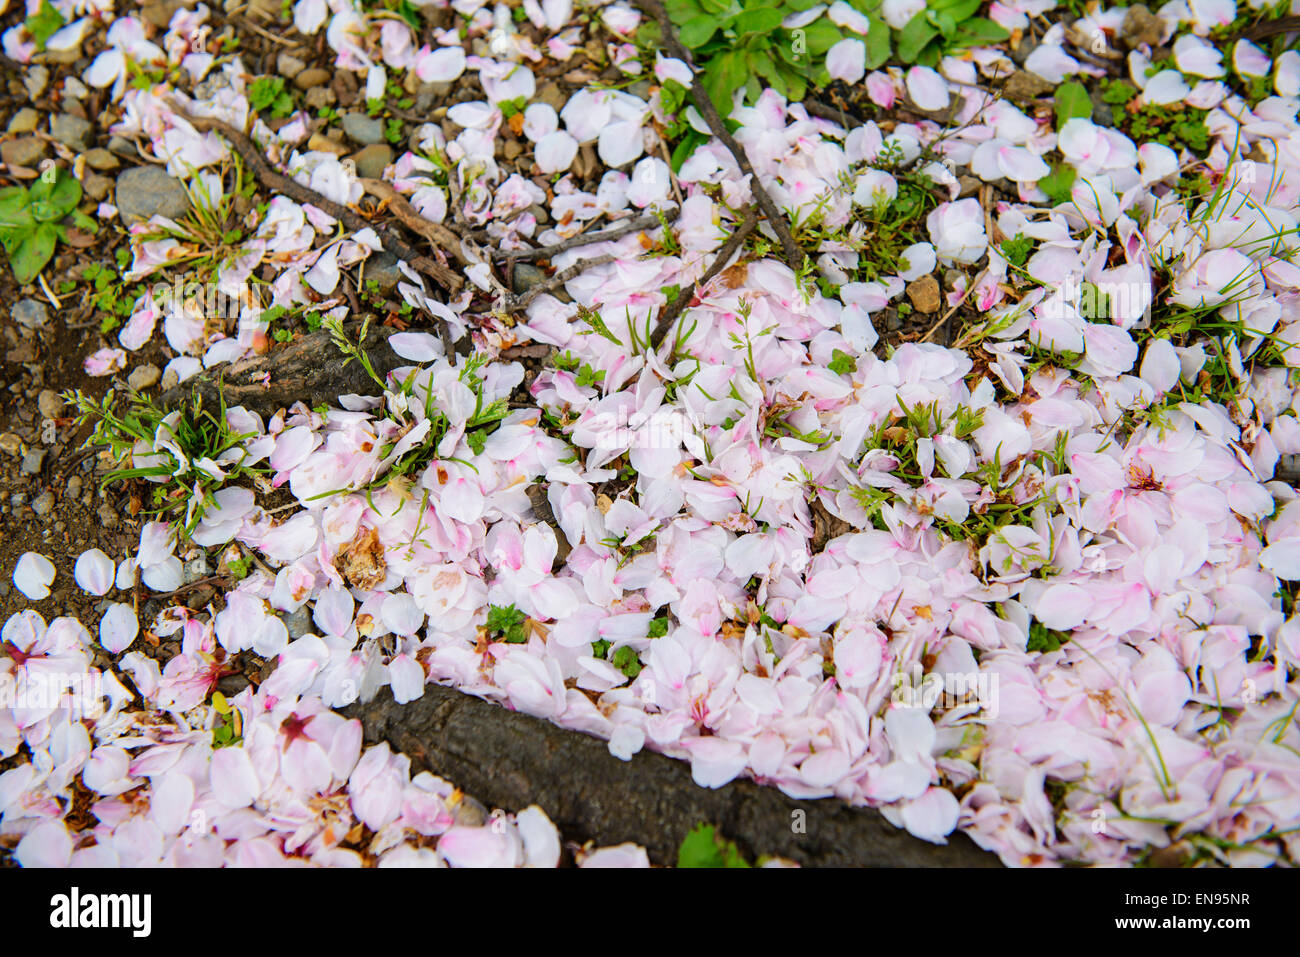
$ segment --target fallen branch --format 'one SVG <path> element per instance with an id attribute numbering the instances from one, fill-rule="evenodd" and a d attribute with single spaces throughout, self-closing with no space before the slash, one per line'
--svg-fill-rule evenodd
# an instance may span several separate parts
<path id="1" fill-rule="evenodd" d="M 826 104 L 811 97 L 806 97 L 801 103 L 810 115 L 835 123 L 849 130 L 863 125 L 862 121 L 842 110 Z"/>
<path id="2" fill-rule="evenodd" d="M 427 685 L 421 698 L 399 706 L 386 687 L 373 702 L 349 705 L 343 714 L 362 721 L 366 743 L 384 741 L 410 758 L 414 770 L 426 770 L 452 781 L 486 805 L 515 812 L 536 803 L 567 838 L 606 846 L 630 841 L 644 846 L 653 864 L 673 864 L 683 837 L 699 822 L 713 823 L 751 859 L 763 854 L 780 855 L 807 866 L 909 866 L 998 867 L 998 860 L 958 832 L 944 846 L 926 843 L 893 826 L 876 810 L 850 807 L 838 799 L 795 800 L 772 788 L 743 779 L 714 790 L 695 785 L 688 763 L 644 750 L 625 763 L 609 753 L 606 742 L 438 685 Z"/>
<path id="3" fill-rule="evenodd" d="M 679 292 L 676 298 L 663 309 L 650 338 L 651 346 L 657 349 L 669 329 L 691 302 L 697 289 L 702 289 L 722 270 L 749 234 L 757 226 L 758 212 L 756 208 L 751 206 L 745 218 L 722 247 L 710 266 L 701 279 Z"/>
<path id="4" fill-rule="evenodd" d="M 451 255 L 463 267 L 471 264 L 461 249 L 461 236 L 445 225 L 431 221 L 420 215 L 412 206 L 407 198 L 386 181 L 368 178 L 359 178 L 360 182 L 366 192 L 380 200 L 382 204 L 393 212 L 401 223 L 414 232 L 422 236 Z"/>
<path id="5" fill-rule="evenodd" d="M 511 295 L 505 299 L 501 310 L 506 313 L 511 313 L 524 309 L 540 295 L 555 289 L 591 268 L 615 261 L 617 257 L 607 254 L 582 260 L 563 270 L 521 295 Z"/>
<path id="6" fill-rule="evenodd" d="M 702 85 L 690 54 L 681 43 L 669 16 L 661 0 L 637 0 L 638 5 L 658 21 L 669 55 L 689 65 L 696 74 L 689 91 L 693 101 L 711 131 L 727 148 L 735 159 L 742 173 L 748 176 L 754 198 L 777 237 L 788 266 L 797 270 L 806 261 L 806 255 L 794 239 L 785 216 L 762 185 L 744 150 L 727 129 L 720 114 Z"/>
<path id="7" fill-rule="evenodd" d="M 386 248 L 451 292 L 457 292 L 465 281 L 449 268 L 417 252 L 402 240 L 390 226 L 369 222 L 357 212 L 331 200 L 271 167 L 260 150 L 248 136 L 216 118 L 191 116 L 182 106 L 173 102 L 172 107 L 199 132 L 213 130 L 221 134 L 252 170 L 263 185 L 298 202 L 312 205 L 338 220 L 355 233 L 370 227 L 379 234 Z"/>
<path id="8" fill-rule="evenodd" d="M 588 234 L 581 234 L 549 246 L 523 250 L 500 250 L 497 255 L 504 260 L 518 262 L 525 262 L 537 259 L 550 259 L 566 250 L 596 243 L 615 240 L 632 233 L 659 225 L 661 222 L 658 214 L 647 214 L 625 224 Z M 679 215 L 678 208 L 663 213 L 664 221 L 672 223 Z"/>
<path id="9" fill-rule="evenodd" d="M 177 409 L 195 390 L 201 395 L 206 407 L 216 407 L 220 399 L 229 407 L 241 405 L 268 418 L 281 408 L 287 408 L 300 400 L 313 407 L 321 403 L 335 404 L 341 394 L 374 394 L 377 386 L 358 362 L 345 363 L 329 332 L 323 329 L 308 334 L 264 355 L 216 365 L 169 389 L 160 396 L 160 403 L 167 409 Z M 378 375 L 382 377 L 397 367 L 410 364 L 387 346 L 387 337 L 398 330 L 385 326 L 371 326 L 364 346 Z"/>

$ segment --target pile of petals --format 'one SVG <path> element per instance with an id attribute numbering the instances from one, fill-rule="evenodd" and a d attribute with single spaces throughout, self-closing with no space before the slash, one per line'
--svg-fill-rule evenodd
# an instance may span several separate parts
<path id="1" fill-rule="evenodd" d="M 181 632 L 182 648 L 161 670 L 137 650 L 119 658 L 161 721 L 115 704 L 89 732 L 55 714 L 0 710 L 0 758 L 22 745 L 34 756 L 0 778 L 4 833 L 21 833 L 20 859 L 356 862 L 337 848 L 359 821 L 376 834 L 370 847 L 387 862 L 456 861 L 448 840 L 451 788 L 373 748 L 362 757 L 355 727 L 330 711 L 389 688 L 400 703 L 434 681 L 598 737 L 623 759 L 646 747 L 690 762 L 696 783 L 714 788 L 743 775 L 803 798 L 834 795 L 941 843 L 959 829 L 1009 864 L 1132 863 L 1173 844 L 1236 866 L 1300 861 L 1300 538 L 1296 489 L 1273 477 L 1282 457 L 1300 454 L 1300 54 L 1233 47 L 1231 70 L 1269 79 L 1275 92 L 1251 106 L 1221 81 L 1223 57 L 1202 38 L 1233 4 L 1165 4 L 1173 65 L 1149 76 L 1150 52 L 1133 51 L 1126 66 L 1146 102 L 1207 110 L 1205 159 L 1075 117 L 1059 127 L 979 90 L 1012 62 L 998 49 L 865 77 L 853 47 L 832 51 L 830 68 L 886 108 L 902 98 L 936 111 L 962 89 L 950 130 L 928 120 L 847 130 L 769 92 L 733 111 L 756 176 L 795 218 L 814 211 L 829 232 L 814 253 L 823 278 L 839 287 L 834 297 L 810 288 L 786 265 L 767 257 L 729 271 L 699 293 L 666 345 L 645 346 L 666 289 L 684 289 L 707 270 L 753 187 L 720 143 L 705 144 L 671 177 L 646 150 L 646 124 L 661 106 L 629 94 L 582 91 L 561 110 L 527 107 L 524 129 L 546 171 L 562 172 L 580 143 L 595 142 L 608 169 L 594 195 L 561 178 L 540 232 L 529 209 L 539 201 L 530 183 L 492 161 L 504 102 L 532 99 L 540 51 L 514 33 L 497 58 L 466 57 L 455 35 L 417 50 L 407 28 L 391 18 L 371 22 L 348 3 L 299 0 L 298 30 L 325 31 L 339 68 L 373 76 L 412 69 L 423 81 L 449 81 L 476 68 L 487 101 L 456 105 L 450 141 L 425 128 L 427 150 L 445 155 L 458 188 L 444 192 L 431 162 L 409 152 L 387 176 L 427 216 L 484 225 L 503 247 L 549 242 L 667 201 L 671 184 L 682 191 L 669 253 L 647 256 L 641 236 L 556 255 L 556 269 L 612 254 L 566 284 L 569 301 L 539 295 L 509 331 L 468 297 L 437 303 L 412 273 L 400 289 L 459 335 L 474 329 L 475 360 L 445 356 L 436 336 L 414 331 L 391 337 L 399 356 L 383 397 L 344 396 L 324 411 L 300 403 L 265 420 L 244 408 L 227 411 L 300 507 L 264 511 L 253 489 L 223 489 L 193 541 L 257 555 L 258 566 L 208 610 L 175 606 L 145 625 L 154 636 Z M 242 255 L 223 267 L 236 285 L 264 261 L 279 305 L 311 304 L 340 315 L 339 271 L 379 248 L 374 235 L 339 235 L 330 218 L 276 196 Z M 171 171 L 213 194 L 220 139 L 199 134 L 170 108 L 165 89 L 124 91 L 120 132 L 148 142 Z M 957 276 L 944 310 L 971 300 L 983 316 L 952 348 L 926 342 L 877 349 L 876 317 L 936 267 Z M 256 308 L 228 336 L 174 298 L 144 299 L 120 338 L 142 344 L 160 317 L 181 376 L 258 347 Z M 866 251 L 854 210 L 889 202 L 902 175 L 922 170 L 945 194 L 892 273 L 855 281 Z M 68 618 L 48 625 L 26 612 L 4 626 L 8 669 L 85 668 L 86 629 Z M 327 154 L 297 151 L 306 127 L 291 123 L 274 134 L 253 124 L 269 157 L 339 203 L 359 195 L 354 172 Z M 553 830 L 529 812 L 451 843 L 475 860 L 552 861 Z M 224 719 L 209 702 L 227 656 L 249 651 L 278 659 L 268 681 L 230 701 L 242 717 L 243 746 L 212 748 Z M 474 417 L 525 378 L 520 364 L 496 359 L 502 346 L 531 339 L 562 357 L 530 380 L 531 403 L 476 429 Z M 137 569 L 168 586 L 181 560 L 165 522 L 93 587 L 127 584 Z M 1178 344 L 1150 332 L 1146 319 L 1157 276 L 1172 276 L 1165 299 L 1227 332 Z M 249 115 L 240 67 L 230 63 L 187 108 L 242 125 Z M 182 230 L 138 226 L 134 269 L 140 277 L 189 254 Z M 1024 66 L 1052 84 L 1096 69 L 1070 55 L 1054 27 Z M 61 820 L 76 782 L 99 795 L 95 845 L 80 847 Z M 581 39 L 562 4 L 525 4 L 555 58 Z M 1019 202 L 965 199 L 956 164 L 987 182 L 1014 183 Z M 100 642 L 114 654 L 133 647 L 135 618 L 105 617 Z M 1067 201 L 1054 204 L 1038 184 L 1055 164 L 1076 175 Z M 53 570 L 35 555 L 20 568 L 24 592 L 43 597 Z M 992 15 L 1011 29 L 1053 5 L 993 4 Z M 1217 188 L 1188 200 L 1174 187 L 1191 163 Z M 291 640 L 280 615 L 308 608 L 314 630 Z M 989 231 L 1030 241 L 1031 254 L 1014 264 Z M 1099 11 L 1083 31 L 1114 35 L 1125 12 Z M 429 435 L 438 437 L 419 468 L 397 470 Z M 617 33 L 635 26 L 629 7 L 604 9 Z M 1084 300 L 1099 288 L 1116 290 L 1104 317 Z M 462 5 L 485 35 L 493 13 L 483 3 Z M 191 817 L 220 825 L 221 842 L 189 828 Z M 116 60 L 97 61 L 95 83 L 114 83 Z M 502 609 L 518 612 L 522 630 L 501 629 Z M 492 289 L 486 263 L 467 273 Z"/>

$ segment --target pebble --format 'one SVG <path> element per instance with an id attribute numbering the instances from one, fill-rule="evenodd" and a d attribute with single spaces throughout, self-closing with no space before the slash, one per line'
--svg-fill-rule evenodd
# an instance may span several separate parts
<path id="1" fill-rule="evenodd" d="M 52 115 L 50 122 L 50 135 L 56 141 L 79 152 L 84 151 L 89 147 L 89 139 L 93 129 L 92 125 L 88 120 L 65 113 Z"/>
<path id="2" fill-rule="evenodd" d="M 22 461 L 21 470 L 24 475 L 36 475 L 40 473 L 46 453 L 44 448 L 30 449 L 24 456 Z"/>
<path id="3" fill-rule="evenodd" d="M 404 277 L 398 267 L 398 258 L 390 252 L 382 251 L 371 255 L 365 262 L 363 275 L 366 286 L 371 280 L 377 284 L 381 293 L 389 293 Z"/>
<path id="4" fill-rule="evenodd" d="M 22 447 L 22 442 L 19 436 L 12 432 L 0 433 L 0 450 L 10 455 L 17 455 L 21 453 Z"/>
<path id="5" fill-rule="evenodd" d="M 40 117 L 40 113 L 32 107 L 24 107 L 16 112 L 11 119 L 7 127 L 7 132 L 16 134 L 31 133 L 37 129 Z"/>
<path id="6" fill-rule="evenodd" d="M 29 97 L 34 100 L 44 92 L 49 82 L 49 69 L 42 65 L 28 66 L 23 75 L 23 82 Z"/>
<path id="7" fill-rule="evenodd" d="M 79 100 L 86 98 L 89 94 L 88 88 L 75 76 L 70 76 L 64 79 L 63 88 L 63 97 L 68 99 Z"/>
<path id="8" fill-rule="evenodd" d="M 116 155 L 133 159 L 137 159 L 137 153 L 134 145 L 131 140 L 121 136 L 115 135 L 110 137 L 107 148 L 111 152 Z"/>
<path id="9" fill-rule="evenodd" d="M 1152 14 L 1146 6 L 1140 4 L 1129 7 L 1116 37 L 1129 48 L 1134 49 L 1144 44 L 1152 46 L 1158 45 L 1163 37 L 1165 26 L 1163 19 Z"/>
<path id="10" fill-rule="evenodd" d="M 303 90 L 309 90 L 315 87 L 327 86 L 332 77 L 331 71 L 318 67 L 313 67 L 302 70 L 294 78 L 294 85 Z"/>
<path id="11" fill-rule="evenodd" d="M 184 583 L 189 584 L 206 577 L 212 573 L 206 557 L 200 557 L 184 563 Z"/>
<path id="12" fill-rule="evenodd" d="M 41 391 L 38 397 L 38 407 L 42 416 L 47 419 L 54 419 L 59 418 L 64 408 L 64 401 L 57 392 L 51 389 L 46 389 Z"/>
<path id="13" fill-rule="evenodd" d="M 140 166 L 124 170 L 116 179 L 116 202 L 122 222 L 128 225 L 135 221 L 144 221 L 157 214 L 176 220 L 183 216 L 189 209 L 189 199 L 182 184 L 158 166 Z"/>
<path id="14" fill-rule="evenodd" d="M 285 613 L 280 616 L 286 627 L 290 640 L 296 640 L 313 631 L 313 622 L 311 614 L 305 605 L 290 613 Z"/>
<path id="15" fill-rule="evenodd" d="M 83 174 L 82 181 L 83 190 L 89 197 L 98 201 L 106 198 L 113 186 L 113 181 L 109 178 L 101 175 L 89 169 Z"/>
<path id="16" fill-rule="evenodd" d="M 49 319 L 48 310 L 45 304 L 41 301 L 29 298 L 25 298 L 16 302 L 12 310 L 12 315 L 15 321 L 29 329 L 36 330 L 43 329 L 48 323 Z"/>
<path id="17" fill-rule="evenodd" d="M 76 498 L 80 496 L 83 485 L 82 479 L 78 476 L 74 475 L 68 479 L 67 486 L 67 493 L 70 498 Z"/>
<path id="18" fill-rule="evenodd" d="M 0 143 L 0 158 L 6 165 L 33 168 L 47 155 L 47 146 L 45 142 L 35 137 L 25 137 L 11 140 Z"/>
<path id="19" fill-rule="evenodd" d="M 379 118 L 355 111 L 343 114 L 341 118 L 341 125 L 345 133 L 354 141 L 363 145 L 380 144 L 385 142 L 383 122 Z"/>
<path id="20" fill-rule="evenodd" d="M 93 169 L 102 172 L 117 169 L 120 165 L 120 161 L 110 150 L 100 147 L 89 149 L 85 154 L 86 163 Z"/>
<path id="21" fill-rule="evenodd" d="M 46 490 L 39 495 L 32 501 L 31 506 L 36 515 L 43 517 L 47 516 L 52 512 L 55 505 L 55 498 L 52 491 Z"/>
<path id="22" fill-rule="evenodd" d="M 329 152 L 339 156 L 345 155 L 348 151 L 346 147 L 317 131 L 309 138 L 307 146 L 309 150 L 314 151 Z"/>
<path id="23" fill-rule="evenodd" d="M 306 63 L 300 59 L 288 53 L 281 52 L 277 57 L 276 63 L 278 72 L 282 77 L 292 80 L 306 69 Z"/>
<path id="24" fill-rule="evenodd" d="M 305 99 L 306 105 L 309 109 L 317 111 L 329 107 L 333 107 L 337 99 L 334 91 L 327 87 L 316 86 L 307 91 Z"/>
<path id="25" fill-rule="evenodd" d="M 940 288 L 936 279 L 931 275 L 926 275 L 916 280 L 907 286 L 906 293 L 913 306 L 920 312 L 930 314 L 937 312 L 941 304 Z"/>
<path id="26" fill-rule="evenodd" d="M 101 505 L 97 511 L 97 515 L 101 526 L 105 529 L 113 529 L 119 524 L 119 518 L 116 510 L 106 503 Z"/>
<path id="27" fill-rule="evenodd" d="M 393 150 L 385 143 L 376 143 L 364 147 L 353 156 L 358 176 L 362 178 L 377 179 L 382 178 L 384 169 L 393 161 Z"/>
<path id="28" fill-rule="evenodd" d="M 175 369 L 169 368 L 164 371 L 161 382 L 161 388 L 164 392 L 174 387 L 179 384 L 179 374 Z"/>
<path id="29" fill-rule="evenodd" d="M 161 371 L 154 365 L 150 363 L 136 367 L 128 376 L 128 386 L 135 391 L 141 391 L 150 387 L 157 383 L 161 377 Z"/>
<path id="30" fill-rule="evenodd" d="M 517 263 L 514 268 L 513 277 L 513 290 L 516 295 L 523 294 L 547 280 L 547 275 L 539 268 L 526 263 Z"/>

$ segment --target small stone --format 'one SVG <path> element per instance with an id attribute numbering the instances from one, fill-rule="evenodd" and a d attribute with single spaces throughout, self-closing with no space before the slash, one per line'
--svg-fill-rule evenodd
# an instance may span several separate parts
<path id="1" fill-rule="evenodd" d="M 0 159 L 8 166 L 35 168 L 38 164 L 47 154 L 47 144 L 40 139 L 33 137 L 24 137 L 18 139 L 10 140 L 0 143 Z"/>
<path id="2" fill-rule="evenodd" d="M 567 104 L 568 99 L 557 83 L 549 81 L 537 89 L 536 100 L 551 106 L 558 112 Z"/>
<path id="3" fill-rule="evenodd" d="M 81 100 L 85 98 L 89 95 L 89 91 L 85 85 L 75 76 L 70 76 L 64 79 L 63 90 L 63 97 L 68 99 Z"/>
<path id="4" fill-rule="evenodd" d="M 940 288 L 936 279 L 931 274 L 916 280 L 907 286 L 906 293 L 913 306 L 921 313 L 932 314 L 939 310 L 941 303 Z"/>
<path id="5" fill-rule="evenodd" d="M 354 141 L 363 145 L 378 144 L 385 142 L 383 122 L 379 118 L 356 112 L 349 112 L 342 115 L 341 120 L 341 125 L 345 133 Z"/>
<path id="6" fill-rule="evenodd" d="M 24 475 L 36 475 L 40 473 L 46 453 L 45 449 L 41 448 L 36 448 L 27 452 L 22 461 L 21 470 Z"/>
<path id="7" fill-rule="evenodd" d="M 545 225 L 550 222 L 549 215 L 544 207 L 535 204 L 529 207 L 528 211 L 535 217 L 536 221 L 539 225 Z"/>
<path id="8" fill-rule="evenodd" d="M 89 150 L 85 153 L 85 161 L 92 169 L 103 172 L 118 168 L 120 163 L 116 156 L 108 149 L 97 147 Z"/>
<path id="9" fill-rule="evenodd" d="M 967 198 L 978 193 L 983 185 L 983 181 L 979 177 L 968 175 L 963 175 L 958 178 L 959 192 L 958 198 Z"/>
<path id="10" fill-rule="evenodd" d="M 19 436 L 12 432 L 0 433 L 0 450 L 10 455 L 16 456 L 20 454 L 22 449 L 22 442 Z"/>
<path id="11" fill-rule="evenodd" d="M 49 69 L 41 64 L 27 68 L 23 76 L 23 82 L 30 99 L 35 100 L 45 91 L 49 81 Z"/>
<path id="12" fill-rule="evenodd" d="M 42 416 L 46 419 L 56 419 L 60 417 L 64 408 L 64 402 L 58 393 L 51 389 L 46 389 L 41 391 L 38 397 L 38 408 Z"/>
<path id="13" fill-rule="evenodd" d="M 184 564 L 184 584 L 190 584 L 206 577 L 211 574 L 210 567 L 206 558 L 201 556 Z"/>
<path id="14" fill-rule="evenodd" d="M 116 510 L 106 503 L 101 505 L 97 511 L 97 515 L 100 525 L 106 529 L 112 529 L 116 527 L 120 521 Z"/>
<path id="15" fill-rule="evenodd" d="M 523 152 L 523 148 L 517 139 L 509 138 L 504 141 L 504 156 L 506 160 L 513 161 Z"/>
<path id="16" fill-rule="evenodd" d="M 285 613 L 280 616 L 285 624 L 290 640 L 296 640 L 313 631 L 313 624 L 312 615 L 305 605 L 290 613 Z"/>
<path id="17" fill-rule="evenodd" d="M 372 144 L 357 152 L 353 157 L 356 166 L 357 174 L 360 178 L 377 179 L 382 178 L 384 169 L 393 161 L 393 150 L 386 144 Z"/>
<path id="18" fill-rule="evenodd" d="M 122 222 L 129 225 L 136 221 L 144 221 L 155 215 L 162 215 L 175 220 L 185 215 L 189 208 L 189 198 L 182 184 L 158 166 L 142 166 L 128 169 L 119 174 L 116 181 L 116 202 Z"/>
<path id="19" fill-rule="evenodd" d="M 343 156 L 348 152 L 347 147 L 333 140 L 319 132 L 316 132 L 310 137 L 307 144 L 308 150 L 333 153 L 337 156 Z"/>
<path id="20" fill-rule="evenodd" d="M 367 287 L 371 281 L 376 283 L 381 294 L 386 294 L 396 287 L 397 283 L 405 278 L 398 268 L 399 261 L 395 255 L 385 250 L 371 255 L 364 263 L 363 281 Z"/>
<path id="21" fill-rule="evenodd" d="M 16 112 L 7 126 L 7 132 L 17 134 L 30 133 L 35 131 L 39 125 L 40 113 L 32 107 L 24 107 Z"/>
<path id="22" fill-rule="evenodd" d="M 165 370 L 161 380 L 161 390 L 165 392 L 179 384 L 179 374 L 174 368 L 169 368 Z"/>
<path id="23" fill-rule="evenodd" d="M 1165 22 L 1161 17 L 1153 15 L 1146 6 L 1140 4 L 1129 7 L 1116 37 L 1131 50 L 1143 45 L 1158 46 L 1161 42 L 1165 29 Z"/>
<path id="24" fill-rule="evenodd" d="M 12 310 L 12 315 L 16 322 L 29 329 L 36 330 L 42 329 L 48 324 L 49 318 L 48 309 L 42 301 L 26 298 L 15 303 Z"/>
<path id="25" fill-rule="evenodd" d="M 137 154 L 136 149 L 132 141 L 122 136 L 114 135 L 110 137 L 107 149 L 116 155 L 133 159 L 137 158 Z"/>
<path id="26" fill-rule="evenodd" d="M 113 180 L 90 170 L 83 174 L 82 183 L 83 191 L 91 198 L 98 201 L 102 201 L 107 197 L 113 186 Z"/>
<path id="27" fill-rule="evenodd" d="M 31 506 L 36 515 L 44 517 L 51 513 L 55 505 L 55 499 L 54 495 L 51 491 L 47 490 L 38 495 L 32 502 Z"/>
<path id="28" fill-rule="evenodd" d="M 147 364 L 136 367 L 128 376 L 128 386 L 135 391 L 142 391 L 152 386 L 158 382 L 161 376 L 160 370 L 154 364 Z"/>
<path id="29" fill-rule="evenodd" d="M 331 88 L 317 86 L 306 91 L 305 103 L 308 108 L 315 111 L 334 106 L 337 101 L 336 95 Z"/>
<path id="30" fill-rule="evenodd" d="M 65 113 L 52 115 L 50 122 L 50 135 L 56 141 L 70 148 L 80 152 L 86 150 L 89 146 L 89 139 L 94 127 L 88 120 Z"/>
<path id="31" fill-rule="evenodd" d="M 83 485 L 82 479 L 78 476 L 74 475 L 68 479 L 66 489 L 67 493 L 70 498 L 76 498 L 80 496 Z"/>
<path id="32" fill-rule="evenodd" d="M 1016 70 L 1008 80 L 1004 88 L 1004 94 L 1006 98 L 1014 102 L 1023 103 L 1028 102 L 1052 93 L 1056 89 L 1054 85 L 1036 74 L 1025 70 Z"/>
<path id="33" fill-rule="evenodd" d="M 278 73 L 285 78 L 291 80 L 298 76 L 306 67 L 306 63 L 300 59 L 290 54 L 281 52 L 277 57 L 276 65 Z"/>
<path id="34" fill-rule="evenodd" d="M 333 77 L 330 71 L 319 67 L 312 67 L 301 71 L 294 78 L 294 85 L 303 90 L 309 90 L 315 87 L 327 86 Z"/>
<path id="35" fill-rule="evenodd" d="M 515 263 L 513 277 L 513 290 L 516 295 L 521 295 L 546 281 L 547 275 L 539 268 L 526 263 Z"/>
<path id="36" fill-rule="evenodd" d="M 151 2 L 144 5 L 140 12 L 141 17 L 158 28 L 166 30 L 174 13 L 183 5 L 181 0 L 156 0 L 156 2 Z"/>

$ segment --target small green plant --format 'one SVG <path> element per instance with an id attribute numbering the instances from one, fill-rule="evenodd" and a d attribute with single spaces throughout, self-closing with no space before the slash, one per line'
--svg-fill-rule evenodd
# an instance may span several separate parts
<path id="1" fill-rule="evenodd" d="M 266 469 L 243 465 L 242 443 L 256 433 L 235 434 L 230 427 L 223 398 L 216 413 L 205 407 L 198 391 L 181 408 L 169 413 L 138 393 L 131 392 L 125 409 L 117 406 L 118 395 L 111 390 L 98 402 L 77 390 L 62 397 L 78 411 L 77 425 L 93 423 L 94 429 L 86 444 L 107 449 L 118 466 L 104 477 L 103 486 L 145 478 L 154 482 L 153 500 L 147 511 L 175 525 L 179 540 L 188 540 L 209 506 L 214 504 L 213 494 L 224 485 L 265 473 Z"/>
<path id="2" fill-rule="evenodd" d="M 679 847 L 677 866 L 681 868 L 747 868 L 751 866 L 734 842 L 723 837 L 712 824 L 701 823 L 692 828 Z"/>
<path id="3" fill-rule="evenodd" d="M 501 636 L 506 643 L 526 643 L 527 639 L 525 629 L 526 615 L 512 604 L 505 606 L 490 605 L 486 623 L 486 628 L 489 634 Z"/>
<path id="4" fill-rule="evenodd" d="M 221 692 L 213 691 L 212 705 L 219 718 L 212 730 L 212 747 L 216 749 L 242 744 L 242 719 L 240 711 L 231 705 Z"/>
<path id="5" fill-rule="evenodd" d="M 284 78 L 279 76 L 265 76 L 257 78 L 248 84 L 247 91 L 250 106 L 256 112 L 269 109 L 272 117 L 281 118 L 289 116 L 294 110 L 292 95 L 286 90 Z"/>
<path id="6" fill-rule="evenodd" d="M 1019 232 L 1015 237 L 1006 240 L 1001 244 L 1000 251 L 1009 263 L 1017 267 L 1023 267 L 1032 253 L 1035 243 L 1033 239 Z"/>
<path id="7" fill-rule="evenodd" d="M 1043 653 L 1056 651 L 1069 640 L 1069 634 L 1061 631 L 1050 629 L 1035 619 L 1031 623 L 1027 643 L 1027 651 Z"/>
<path id="8" fill-rule="evenodd" d="M 1057 132 L 1072 118 L 1091 118 L 1093 110 L 1092 101 L 1085 86 L 1075 80 L 1058 86 L 1054 96 L 1054 108 Z"/>
<path id="9" fill-rule="evenodd" d="M 81 184 L 63 168 L 51 168 L 30 187 L 17 186 L 0 189 L 0 244 L 8 256 L 15 278 L 21 286 L 34 281 L 52 257 L 58 240 L 67 240 L 68 218 L 78 228 L 91 232 L 97 229 L 95 222 L 76 209 L 82 195 Z"/>
<path id="10" fill-rule="evenodd" d="M 1178 104 L 1160 105 L 1145 104 L 1135 108 L 1134 102 L 1140 94 L 1137 88 L 1127 80 L 1111 79 L 1101 86 L 1101 99 L 1111 106 L 1113 123 L 1137 142 L 1158 142 L 1175 149 L 1185 148 L 1201 155 L 1208 151 L 1209 131 L 1205 124 L 1208 111 Z"/>
<path id="11" fill-rule="evenodd" d="M 43 51 L 48 40 L 66 24 L 65 17 L 47 0 L 42 0 L 39 8 L 36 13 L 26 18 L 24 25 L 32 37 L 38 51 Z"/>
<path id="12" fill-rule="evenodd" d="M 856 360 L 853 356 L 838 349 L 834 349 L 831 362 L 828 364 L 828 368 L 831 372 L 842 375 L 849 374 L 857 370 L 857 364 Z"/>

